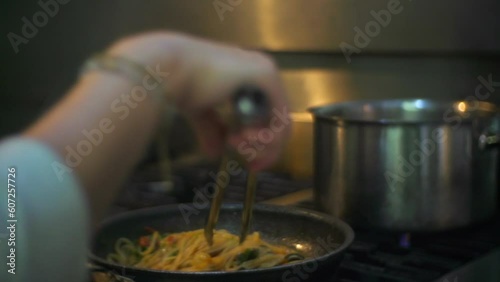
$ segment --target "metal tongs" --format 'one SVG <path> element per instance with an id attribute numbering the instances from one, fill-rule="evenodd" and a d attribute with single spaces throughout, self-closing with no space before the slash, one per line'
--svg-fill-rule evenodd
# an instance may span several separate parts
<path id="1" fill-rule="evenodd" d="M 250 86 L 243 86 L 236 91 L 230 102 L 223 105 L 218 109 L 219 114 L 232 132 L 237 132 L 245 128 L 261 126 L 268 126 L 270 117 L 270 105 L 264 92 L 257 88 Z M 248 233 L 251 220 L 257 185 L 256 172 L 249 172 L 247 179 L 246 194 L 243 208 L 242 221 L 242 226 L 240 236 L 240 244 L 244 241 Z M 217 181 L 215 187 L 215 194 L 211 204 L 209 213 L 204 231 L 205 237 L 209 245 L 213 245 L 213 232 L 217 222 L 222 201 L 226 187 L 230 181 L 220 182 Z M 231 157 L 229 150 L 223 157 L 220 167 L 220 172 L 227 168 L 227 164 Z"/>

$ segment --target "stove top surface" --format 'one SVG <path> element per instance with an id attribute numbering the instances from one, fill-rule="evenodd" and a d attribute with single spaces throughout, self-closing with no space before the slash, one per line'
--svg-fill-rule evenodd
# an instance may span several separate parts
<path id="1" fill-rule="evenodd" d="M 424 282 L 437 281 L 441 282 L 488 281 L 500 282 L 500 213 L 495 218 L 484 224 L 446 232 L 434 233 L 411 234 L 355 229 L 356 238 L 344 257 L 339 271 L 321 279 L 325 282 L 375 282 L 379 281 L 400 282 Z M 176 174 L 176 183 L 182 185 L 182 189 L 163 190 L 158 197 L 158 190 L 145 189 L 143 185 L 128 185 L 112 209 L 114 213 L 143 207 L 192 201 L 193 195 L 207 183 L 213 180 L 216 175 L 208 170 L 198 169 Z M 280 198 L 282 203 L 308 209 L 317 210 L 311 199 L 311 181 L 294 181 L 283 175 L 260 173 L 258 182 L 257 202 L 279 203 L 275 199 Z M 225 194 L 225 202 L 242 202 L 244 198 L 246 176 L 244 173 L 232 178 Z"/>

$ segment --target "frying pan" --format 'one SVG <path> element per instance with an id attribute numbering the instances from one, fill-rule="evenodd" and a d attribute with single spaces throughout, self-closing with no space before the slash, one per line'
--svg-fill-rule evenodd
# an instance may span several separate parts
<path id="1" fill-rule="evenodd" d="M 259 231 L 263 239 L 275 244 L 285 245 L 299 250 L 309 258 L 294 264 L 279 266 L 270 268 L 229 272 L 222 271 L 206 272 L 183 272 L 151 270 L 121 265 L 106 261 L 106 255 L 114 251 L 114 244 L 118 238 L 123 237 L 134 239 L 146 234 L 145 227 L 151 227 L 162 232 L 180 232 L 203 228 L 208 214 L 208 209 L 197 209 L 195 205 L 181 204 L 132 211 L 109 219 L 102 224 L 94 236 L 90 253 L 90 259 L 93 264 L 132 279 L 137 282 L 180 282 L 213 281 L 237 282 L 246 281 L 273 281 L 290 282 L 310 280 L 325 276 L 331 277 L 336 270 L 346 249 L 352 242 L 354 238 L 354 232 L 347 224 L 328 215 L 298 208 L 268 205 L 256 205 L 253 212 L 253 219 L 250 231 Z M 242 204 L 226 204 L 221 207 L 217 229 L 225 229 L 235 234 L 239 234 L 241 222 Z"/>

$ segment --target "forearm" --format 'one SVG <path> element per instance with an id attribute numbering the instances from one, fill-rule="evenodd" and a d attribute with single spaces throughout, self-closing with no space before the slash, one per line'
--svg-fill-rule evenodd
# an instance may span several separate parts
<path id="1" fill-rule="evenodd" d="M 286 116 L 286 103 L 282 86 L 276 68 L 270 59 L 260 54 L 183 35 L 168 33 L 152 33 L 133 37 L 120 41 L 107 50 L 107 54 L 125 58 L 168 75 L 165 79 L 167 88 L 164 104 L 159 103 L 155 91 L 139 101 L 133 97 L 134 88 L 145 81 L 137 81 L 115 73 L 99 71 L 86 74 L 56 107 L 23 134 L 49 145 L 65 160 L 64 165 L 70 169 L 86 190 L 93 214 L 93 220 L 97 221 L 134 165 L 140 158 L 154 134 L 167 103 L 183 112 L 191 122 L 204 151 L 211 155 L 220 155 L 227 145 L 237 148 L 249 138 L 255 139 L 261 128 L 245 128 L 238 132 L 229 132 L 224 123 L 212 109 L 221 103 L 229 100 L 237 89 L 243 85 L 252 84 L 268 95 L 272 108 Z M 288 120 L 284 120 L 280 130 L 273 131 L 273 139 L 265 141 L 265 149 L 253 150 L 246 160 L 251 169 L 261 169 L 272 163 L 278 156 L 290 129 Z M 67 176 L 60 167 L 58 173 Z"/>
<path id="2" fill-rule="evenodd" d="M 53 172 L 62 177 L 67 177 L 72 173 L 80 181 L 87 193 L 94 221 L 98 220 L 116 193 L 117 189 L 140 158 L 155 132 L 160 120 L 161 111 L 165 108 L 165 104 L 159 103 L 166 100 L 154 96 L 159 94 L 149 92 L 143 100 L 134 98 L 132 91 L 135 82 L 122 75 L 104 71 L 94 71 L 84 75 L 81 79 L 68 94 L 50 113 L 27 130 L 24 134 L 29 137 L 40 140 L 55 149 L 64 160 L 64 165 L 69 168 L 71 172 L 66 171 L 59 167 Z"/>

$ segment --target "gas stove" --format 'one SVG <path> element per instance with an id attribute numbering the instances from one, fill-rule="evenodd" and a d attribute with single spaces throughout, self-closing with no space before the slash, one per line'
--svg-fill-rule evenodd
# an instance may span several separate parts
<path id="1" fill-rule="evenodd" d="M 495 218 L 484 224 L 441 233 L 397 233 L 371 230 L 355 229 L 356 239 L 346 253 L 338 271 L 329 277 L 324 277 L 321 282 L 375 282 L 379 281 L 400 282 L 431 282 L 500 281 L 500 213 Z M 151 178 L 155 173 L 146 173 L 149 182 L 143 182 L 144 174 L 131 181 L 124 189 L 110 211 L 111 215 L 128 210 L 152 206 L 185 202 L 191 202 L 197 190 L 213 179 L 215 167 L 200 167 L 175 170 L 173 184 L 162 183 L 159 179 Z M 260 173 L 258 179 L 257 202 L 294 206 L 306 209 L 317 210 L 312 200 L 312 182 L 291 180 L 286 174 Z M 224 202 L 242 202 L 244 198 L 246 173 L 231 178 L 225 194 Z"/>
<path id="2" fill-rule="evenodd" d="M 487 223 L 463 229 L 437 233 L 398 233 L 368 230 L 355 229 L 356 238 L 344 257 L 340 270 L 334 278 L 324 281 L 358 282 L 379 281 L 402 282 L 422 282 L 426 281 L 447 282 L 480 281 L 500 281 L 500 215 Z M 300 207 L 314 209 L 313 201 L 307 200 L 296 205 Z"/>

